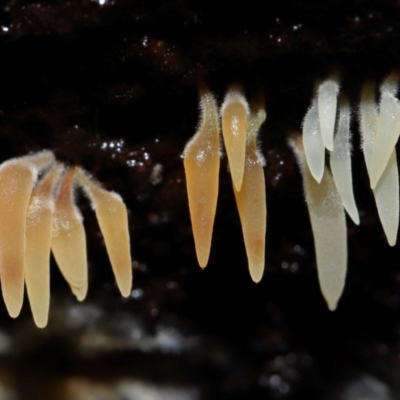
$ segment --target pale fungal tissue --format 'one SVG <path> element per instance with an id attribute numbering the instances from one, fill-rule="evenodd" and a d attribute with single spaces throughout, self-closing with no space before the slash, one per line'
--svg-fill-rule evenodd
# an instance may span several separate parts
<path id="1" fill-rule="evenodd" d="M 201 83 L 200 92 L 201 118 L 198 131 L 188 143 L 184 151 L 184 164 L 187 183 L 189 206 L 198 261 L 202 269 L 206 266 L 210 252 L 212 231 L 216 211 L 220 157 L 220 117 L 222 124 L 222 136 L 232 180 L 233 189 L 240 218 L 251 278 L 258 283 L 262 277 L 264 266 L 266 226 L 266 192 L 263 168 L 266 164 L 257 144 L 258 132 L 266 117 L 262 97 L 249 105 L 240 87 L 235 85 L 228 90 L 219 112 L 215 98 L 205 85 Z M 356 225 L 361 224 L 353 189 L 351 158 L 351 108 L 346 96 L 340 93 L 339 75 L 335 74 L 324 81 L 317 83 L 314 97 L 303 121 L 302 134 L 292 135 L 288 142 L 296 157 L 303 177 L 304 191 L 313 233 L 319 282 L 322 293 L 330 310 L 335 310 L 344 288 L 347 269 L 347 234 L 345 211 Z M 400 102 L 396 97 L 400 75 L 394 71 L 383 81 L 379 89 L 380 101 L 376 102 L 375 85 L 371 82 L 366 82 L 363 87 L 358 109 L 354 111 L 358 114 L 362 148 L 379 216 L 389 245 L 394 246 L 396 242 L 399 222 L 399 180 L 395 146 L 400 134 Z"/>
<path id="2" fill-rule="evenodd" d="M 220 161 L 220 118 L 222 122 L 222 134 L 232 179 L 233 189 L 240 218 L 251 278 L 257 283 L 261 280 L 264 268 L 266 225 L 266 195 L 264 174 L 263 169 L 265 161 L 257 146 L 257 137 L 259 129 L 266 117 L 262 95 L 255 99 L 249 107 L 240 87 L 234 85 L 228 90 L 219 113 L 215 98 L 205 84 L 201 82 L 199 90 L 200 96 L 201 120 L 197 132 L 184 148 L 184 165 L 186 177 L 189 206 L 197 256 L 199 264 L 203 268 L 207 265 L 210 252 L 212 233 L 217 204 Z"/>
<path id="3" fill-rule="evenodd" d="M 23 301 L 25 283 L 34 321 L 39 328 L 47 325 L 50 299 L 50 253 L 52 252 L 62 273 L 78 300 L 84 300 L 88 287 L 86 245 L 86 238 L 81 215 L 75 204 L 74 192 L 76 184 L 80 185 L 91 202 L 104 238 L 110 260 L 121 294 L 126 297 L 131 293 L 132 277 L 130 246 L 126 206 L 118 194 L 102 189 L 83 169 L 74 167 L 68 168 L 56 161 L 52 152 L 44 151 L 39 153 L 6 161 L 0 167 L 0 216 L 2 223 L 0 227 L 0 275 L 2 291 L 6 307 L 11 317 L 15 318 L 19 315 Z"/>

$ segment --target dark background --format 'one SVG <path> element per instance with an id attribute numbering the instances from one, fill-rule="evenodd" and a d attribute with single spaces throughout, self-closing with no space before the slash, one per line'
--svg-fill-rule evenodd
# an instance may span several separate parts
<path id="1" fill-rule="evenodd" d="M 8 0 L 0 5 L 0 160 L 47 148 L 68 165 L 82 165 L 110 190 L 119 192 L 128 206 L 134 271 L 134 289 L 130 299 L 123 299 L 118 293 L 95 218 L 86 199 L 78 195 L 87 233 L 90 287 L 86 302 L 77 303 L 56 266 L 52 264 L 52 295 L 49 324 L 43 331 L 34 326 L 26 300 L 20 317 L 13 322 L 0 305 L 0 399 L 136 399 L 148 390 L 146 399 L 350 399 L 400 399 L 400 260 L 398 248 L 388 247 L 379 221 L 360 149 L 356 110 L 363 81 L 370 78 L 378 82 L 400 64 L 400 2 L 351 0 L 311 1 L 280 1 L 272 6 L 251 0 L 237 6 L 217 7 L 213 1 L 145 1 L 111 0 L 32 1 Z M 197 265 L 190 225 L 181 154 L 187 141 L 195 132 L 199 117 L 197 83 L 200 78 L 207 82 L 221 103 L 229 83 L 240 82 L 249 97 L 262 87 L 266 97 L 267 120 L 260 130 L 261 149 L 267 160 L 266 175 L 268 206 L 266 267 L 263 280 L 256 286 L 249 277 L 242 236 L 225 157 L 222 161 L 219 201 L 209 264 L 203 272 Z M 336 312 L 329 312 L 319 291 L 311 229 L 302 192 L 301 177 L 286 138 L 299 130 L 312 96 L 315 80 L 327 77 L 333 68 L 341 72 L 342 92 L 348 96 L 353 107 L 353 160 L 355 195 L 362 222 L 358 228 L 348 219 L 349 267 L 345 290 Z M 163 169 L 159 180 L 152 173 L 158 163 Z"/>

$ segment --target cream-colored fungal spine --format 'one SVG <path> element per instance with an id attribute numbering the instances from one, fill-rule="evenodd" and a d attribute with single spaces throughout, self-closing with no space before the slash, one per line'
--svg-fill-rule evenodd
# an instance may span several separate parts
<path id="1" fill-rule="evenodd" d="M 88 281 L 87 274 L 86 239 L 81 215 L 75 204 L 75 183 L 77 179 L 91 201 L 105 239 L 107 249 L 119 288 L 124 296 L 129 296 L 132 283 L 132 274 L 129 237 L 126 208 L 120 196 L 115 193 L 104 190 L 81 168 L 66 168 L 62 163 L 56 163 L 52 152 L 45 151 L 35 154 L 9 160 L 0 165 L 0 277 L 3 296 L 9 315 L 15 318 L 22 307 L 25 283 L 34 321 L 39 328 L 46 326 L 48 319 L 50 296 L 50 249 L 60 269 L 78 300 L 83 300 L 87 294 Z"/>
<path id="2" fill-rule="evenodd" d="M 306 159 L 303 144 L 299 134 L 290 140 L 289 144 L 292 148 L 295 154 L 303 176 L 304 188 L 305 195 L 311 222 L 314 239 L 319 281 L 322 293 L 330 310 L 335 310 L 343 291 L 347 268 L 347 237 L 345 215 L 341 199 L 331 175 L 326 167 L 322 179 L 319 184 L 312 175 Z"/>
<path id="3" fill-rule="evenodd" d="M 305 156 L 309 170 L 314 179 L 319 183 L 322 181 L 325 169 L 325 152 L 328 151 L 330 158 L 330 165 L 333 177 L 344 206 L 355 224 L 359 225 L 359 216 L 354 197 L 352 181 L 350 130 L 351 110 L 347 99 L 343 94 L 340 99 L 338 108 L 338 103 L 339 83 L 336 75 L 316 86 L 317 88 L 316 95 L 312 100 L 311 105 L 306 114 L 303 124 L 302 142 Z"/>
<path id="4" fill-rule="evenodd" d="M 373 190 L 375 200 L 380 220 L 387 238 L 389 245 L 394 246 L 397 240 L 398 227 L 399 223 L 399 179 L 396 152 L 394 147 L 382 174 Z M 371 162 L 376 140 L 380 140 L 377 136 L 379 116 L 378 107 L 375 100 L 375 84 L 369 81 L 363 86 L 359 108 L 359 122 L 361 134 L 361 144 L 368 173 L 371 180 Z M 381 94 L 387 90 L 394 94 L 393 74 L 383 82 L 381 89 Z"/>
<path id="5" fill-rule="evenodd" d="M 348 212 L 354 223 L 358 225 L 360 221 L 353 191 L 351 159 L 351 135 L 350 131 L 351 113 L 350 106 L 346 97 L 342 95 L 338 98 L 340 88 L 338 74 L 317 85 L 316 94 L 306 115 L 303 125 L 303 132 L 302 139 L 298 136 L 290 140 L 290 144 L 295 153 L 303 175 L 304 190 L 310 216 L 315 245 L 318 273 L 321 290 L 330 310 L 334 310 L 343 290 L 347 267 L 347 239 L 344 209 Z M 328 151 L 331 173 L 325 165 L 325 155 Z"/>
<path id="6" fill-rule="evenodd" d="M 205 83 L 201 82 L 199 86 L 201 117 L 199 127 L 196 133 L 187 144 L 183 153 L 189 207 L 197 257 L 200 267 L 205 268 L 208 262 L 210 252 L 212 235 L 217 204 L 219 180 L 220 156 L 220 128 L 218 114 L 218 110 L 215 98 Z"/>
<path id="7" fill-rule="evenodd" d="M 303 133 L 302 138 L 304 151 L 311 174 L 317 182 L 321 182 L 324 171 L 325 159 L 325 147 L 322 139 L 317 103 L 314 99 L 311 105 L 305 116 L 303 124 Z"/>
<path id="8" fill-rule="evenodd" d="M 239 86 L 234 86 L 229 89 L 221 108 L 220 114 L 222 122 L 224 143 L 228 158 L 234 191 L 242 228 L 251 277 L 255 282 L 259 282 L 262 276 L 265 262 L 266 208 L 266 195 L 264 173 L 263 169 L 265 161 L 258 147 L 257 140 L 258 131 L 265 119 L 264 100 L 261 95 L 254 99 L 251 110 Z M 184 151 L 184 165 L 186 177 L 190 213 L 197 256 L 200 266 L 204 268 L 207 263 L 210 251 L 212 230 L 214 219 L 218 194 L 219 158 L 219 145 L 220 139 L 218 110 L 214 97 L 208 89 L 201 83 L 200 90 L 200 101 L 202 116 L 199 130 L 188 143 Z"/>
<path id="9" fill-rule="evenodd" d="M 345 270 L 344 256 L 345 252 L 345 226 L 340 208 L 344 207 L 357 226 L 360 221 L 353 193 L 351 162 L 350 106 L 345 96 L 341 95 L 338 103 L 339 83 L 337 79 L 330 79 L 318 85 L 317 92 L 307 113 L 303 125 L 303 136 L 302 141 L 298 138 L 291 141 L 303 172 L 306 197 L 313 229 L 321 288 L 331 310 L 337 300 L 344 282 Z M 400 133 L 400 101 L 396 98 L 400 77 L 397 70 L 385 78 L 380 87 L 380 100 L 378 105 L 375 99 L 375 85 L 369 81 L 363 86 L 358 110 L 363 152 L 380 219 L 389 244 L 393 246 L 396 242 L 399 222 L 399 178 L 395 146 Z M 327 274 L 320 271 L 335 271 L 322 265 L 329 265 L 328 258 L 333 260 L 340 267 L 337 272 Z M 325 151 L 328 151 L 332 176 L 325 166 Z M 316 196 L 324 200 L 318 209 Z M 337 247 L 334 254 L 329 254 L 330 250 L 340 245 L 341 250 Z M 322 207 L 323 203 L 330 204 L 330 208 Z M 334 217 L 329 223 L 325 222 Z"/>

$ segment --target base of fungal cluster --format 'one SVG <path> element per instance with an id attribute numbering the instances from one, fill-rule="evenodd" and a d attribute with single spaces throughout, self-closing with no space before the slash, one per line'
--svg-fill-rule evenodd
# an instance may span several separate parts
<path id="1" fill-rule="evenodd" d="M 263 100 L 259 98 L 249 106 L 240 87 L 236 85 L 229 89 L 219 110 L 215 99 L 209 89 L 202 83 L 200 91 L 201 120 L 198 131 L 188 143 L 184 151 L 184 162 L 188 192 L 189 207 L 197 255 L 200 266 L 205 268 L 210 252 L 212 231 L 216 210 L 220 155 L 220 137 L 222 136 L 242 228 L 251 277 L 256 283 L 261 279 L 264 267 L 266 224 L 266 193 L 263 169 L 265 163 L 257 144 L 257 134 L 266 117 Z M 330 310 L 335 310 L 344 288 L 347 268 L 347 243 L 346 212 L 356 226 L 361 223 L 353 191 L 351 156 L 351 106 L 345 95 L 340 92 L 340 79 L 338 74 L 334 74 L 327 79 L 318 83 L 310 106 L 303 121 L 302 134 L 294 134 L 289 138 L 288 143 L 295 155 L 303 177 L 304 191 L 314 237 L 316 258 L 320 288 Z M 376 88 L 373 82 L 366 82 L 363 86 L 357 110 L 364 158 L 381 223 L 389 245 L 394 246 L 397 240 L 399 217 L 399 178 L 395 147 L 400 134 L 400 102 L 396 97 L 400 75 L 394 71 L 379 86 L 380 101 L 376 102 Z"/>
<path id="2" fill-rule="evenodd" d="M 47 151 L 6 161 L 0 167 L 0 260 L 0 276 L 2 292 L 6 307 L 11 317 L 17 317 L 22 307 L 25 283 L 34 321 L 39 328 L 47 325 L 50 299 L 50 253 L 52 252 L 62 273 L 78 300 L 84 300 L 88 289 L 88 273 L 86 249 L 86 237 L 81 215 L 75 204 L 74 192 L 77 184 L 81 186 L 88 197 L 96 214 L 106 245 L 118 286 L 123 296 L 129 296 L 132 283 L 132 276 L 129 233 L 126 207 L 119 195 L 102 189 L 83 169 L 74 167 L 69 168 L 55 161 L 53 153 Z"/>

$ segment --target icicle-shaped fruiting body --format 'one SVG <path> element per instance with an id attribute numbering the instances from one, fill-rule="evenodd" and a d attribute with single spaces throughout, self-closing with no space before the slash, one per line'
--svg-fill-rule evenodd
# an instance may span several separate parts
<path id="1" fill-rule="evenodd" d="M 352 180 L 350 134 L 350 108 L 347 100 L 343 97 L 340 102 L 339 109 L 339 116 L 334 143 L 333 150 L 330 155 L 330 165 L 335 184 L 340 195 L 344 207 L 354 222 L 354 223 L 358 225 L 360 221 L 358 212 L 354 197 Z"/>
<path id="2" fill-rule="evenodd" d="M 394 148 L 384 171 L 373 191 L 380 220 L 387 238 L 389 245 L 394 246 L 396 242 L 399 222 L 399 179 L 396 152 Z M 376 134 L 378 127 L 378 113 L 375 101 L 375 86 L 368 82 L 363 88 L 359 107 L 360 125 L 362 140 L 362 145 L 366 166 L 370 177 L 372 153 L 376 139 Z"/>
<path id="3" fill-rule="evenodd" d="M 54 204 L 53 194 L 55 186 L 64 167 L 59 164 L 52 168 L 42 179 L 34 189 L 31 196 L 26 221 L 26 247 L 25 270 L 25 279 L 28 296 L 34 320 L 38 327 L 43 327 L 47 325 L 50 296 L 50 258 L 52 227 Z"/>
<path id="4" fill-rule="evenodd" d="M 257 109 L 251 112 L 248 121 L 248 132 L 247 137 L 245 166 L 242 185 L 240 191 L 236 190 L 235 185 L 233 185 L 236 201 L 240 217 L 248 261 L 250 274 L 254 282 L 259 282 L 263 275 L 265 260 L 265 248 L 266 226 L 267 211 L 266 204 L 266 193 L 264 173 L 263 169 L 265 161 L 257 145 L 257 135 L 259 129 L 266 117 L 263 102 L 257 105 Z"/>
<path id="5" fill-rule="evenodd" d="M 322 82 L 318 88 L 317 98 L 318 108 L 318 113 L 322 140 L 326 149 L 332 151 L 333 149 L 333 142 L 335 123 L 336 119 L 337 99 L 339 91 L 339 85 L 337 77 L 333 77 Z"/>
<path id="6" fill-rule="evenodd" d="M 56 199 L 55 204 L 55 210 L 53 219 L 52 238 L 51 249 L 58 265 L 64 277 L 69 284 L 73 293 L 80 302 L 86 297 L 88 286 L 88 273 L 86 249 L 86 238 L 81 215 L 74 203 L 74 169 L 68 169 L 62 179 Z"/>
<path id="7" fill-rule="evenodd" d="M 228 90 L 221 108 L 222 132 L 230 169 L 232 180 L 236 190 L 240 190 L 242 183 L 245 166 L 246 146 L 246 138 L 248 129 L 247 124 L 249 113 L 249 106 L 239 87 L 233 87 Z"/>
<path id="8" fill-rule="evenodd" d="M 303 124 L 303 133 L 302 137 L 305 154 L 308 166 L 312 175 L 317 182 L 321 182 L 324 171 L 325 161 L 325 149 L 321 134 L 320 127 L 317 104 L 314 100 L 305 117 Z"/>
<path id="9" fill-rule="evenodd" d="M 375 188 L 387 165 L 400 135 L 400 102 L 390 90 L 382 90 L 380 102 L 376 134 L 369 168 L 371 188 Z"/>
<path id="10" fill-rule="evenodd" d="M 101 188 L 91 179 L 87 175 L 82 169 L 78 168 L 76 171 L 76 178 L 88 196 L 91 201 L 92 207 L 94 209 L 102 233 L 104 238 L 107 250 L 116 280 L 121 293 L 124 297 L 128 297 L 131 293 L 132 281 L 132 268 L 130 250 L 130 240 L 128 226 L 128 219 L 126 206 L 119 195 L 114 192 L 109 192 Z"/>
<path id="11" fill-rule="evenodd" d="M 184 165 L 190 214 L 194 238 L 197 257 L 199 264 L 202 268 L 206 267 L 209 257 L 218 196 L 220 158 L 219 125 L 217 105 L 214 96 L 204 84 L 200 84 L 200 104 L 202 115 L 199 129 L 186 146 L 184 152 Z"/>
<path id="12" fill-rule="evenodd" d="M 344 209 L 342 204 L 334 182 L 331 175 L 326 168 L 321 183 L 317 183 L 311 174 L 306 160 L 301 138 L 298 135 L 289 142 L 295 153 L 303 176 L 305 196 L 309 212 L 314 239 L 317 263 L 319 281 L 322 293 L 327 303 L 330 310 L 335 310 L 343 291 L 347 268 L 347 235 Z"/>
<path id="13" fill-rule="evenodd" d="M 39 170 L 54 161 L 54 155 L 50 152 L 42 152 L 35 155 L 14 159 L 4 162 L 0 167 L 0 274 L 3 298 L 10 316 L 14 318 L 18 316 L 22 306 L 24 290 L 24 274 L 26 239 L 25 240 L 26 222 L 26 217 L 30 198 Z"/>

